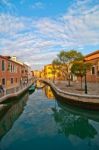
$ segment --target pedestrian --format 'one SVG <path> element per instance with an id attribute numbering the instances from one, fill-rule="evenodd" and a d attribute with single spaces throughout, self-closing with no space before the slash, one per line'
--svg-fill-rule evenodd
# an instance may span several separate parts
<path id="1" fill-rule="evenodd" d="M 0 83 L 0 93 L 4 95 L 4 90 L 2 85 Z"/>

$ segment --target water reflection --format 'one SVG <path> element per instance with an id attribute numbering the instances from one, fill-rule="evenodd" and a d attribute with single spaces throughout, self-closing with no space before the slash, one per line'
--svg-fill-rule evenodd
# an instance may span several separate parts
<path id="1" fill-rule="evenodd" d="M 38 80 L 36 82 L 36 87 L 37 89 L 41 89 L 45 87 L 46 85 Z"/>
<path id="2" fill-rule="evenodd" d="M 85 139 L 88 145 L 87 146 L 92 148 L 91 145 L 97 146 L 99 148 L 97 141 L 97 140 L 99 137 L 99 111 L 90 111 L 81 109 L 71 106 L 68 105 L 60 102 L 61 101 L 55 100 L 55 104 L 53 108 L 52 107 L 53 116 L 58 128 L 58 134 L 61 134 L 67 136 L 65 137 L 71 139 L 71 141 L 75 139 L 77 140 L 78 138 L 82 140 L 84 142 Z M 47 96 L 49 94 L 46 94 L 47 97 L 48 98 L 51 96 Z M 48 89 L 52 90 L 48 87 L 45 88 Z M 46 90 L 44 91 L 48 91 L 49 90 Z M 48 92 L 44 92 L 46 93 Z M 76 143 L 75 141 L 74 143 Z"/>
<path id="3" fill-rule="evenodd" d="M 23 111 L 24 110 L 24 106 L 25 106 L 28 99 L 28 93 L 24 94 L 26 95 L 22 95 L 24 96 L 22 97 L 17 100 L 13 102 L 13 101 L 9 103 L 8 101 L 8 105 L 6 102 L 6 108 L 5 105 L 3 106 L 2 111 L 2 115 L 0 117 L 0 139 L 10 130 L 13 125 L 13 124 L 15 121 L 20 115 Z"/>
<path id="4" fill-rule="evenodd" d="M 61 108 L 60 109 L 52 108 L 53 114 L 55 121 L 55 122 L 59 124 L 59 127 L 58 132 L 61 133 L 62 133 L 67 137 L 71 135 L 74 135 L 82 139 L 89 138 L 94 138 L 97 133 L 96 129 L 91 125 L 88 119 L 89 118 L 87 118 L 83 116 L 75 115 L 67 111 L 63 111 L 65 110 Z"/>
<path id="5" fill-rule="evenodd" d="M 4 150 L 11 150 L 22 149 L 27 150 L 29 147 L 29 149 L 40 150 L 38 149 L 48 150 L 55 149 L 60 150 L 60 149 L 64 150 L 68 149 L 73 150 L 89 150 L 87 149 L 94 150 L 99 149 L 99 112 L 83 110 L 61 103 L 53 98 L 53 94 L 50 88 L 51 87 L 46 86 L 41 90 L 35 90 L 34 94 L 28 96 L 28 94 L 25 95 L 15 103 L 8 104 L 9 108 L 7 108 L 6 112 L 2 116 L 0 120 L 0 136 L 2 139 L 0 142 L 1 149 Z M 29 100 L 26 106 L 25 105 L 27 100 L 28 99 Z M 17 119 L 16 123 L 13 122 Z M 13 129 L 12 127 L 13 123 L 14 124 Z M 21 112 L 23 114 L 20 116 Z M 10 127 L 11 129 L 9 132 Z M 51 99 L 53 100 L 48 100 Z M 3 138 L 1 137 L 4 136 Z"/>
<path id="6" fill-rule="evenodd" d="M 51 86 L 45 86 L 43 89 L 43 90 L 45 94 L 48 99 L 53 99 L 54 97 L 54 95 L 50 87 Z"/>

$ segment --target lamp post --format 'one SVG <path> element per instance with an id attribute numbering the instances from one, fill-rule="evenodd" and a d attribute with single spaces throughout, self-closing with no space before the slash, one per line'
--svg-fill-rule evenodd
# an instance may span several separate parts
<path id="1" fill-rule="evenodd" d="M 85 94 L 87 94 L 87 84 L 86 73 L 86 69 L 85 71 Z"/>

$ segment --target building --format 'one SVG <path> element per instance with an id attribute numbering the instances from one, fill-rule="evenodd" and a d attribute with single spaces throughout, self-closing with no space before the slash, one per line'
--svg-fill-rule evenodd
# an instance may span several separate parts
<path id="1" fill-rule="evenodd" d="M 40 76 L 42 78 L 44 78 L 44 69 L 42 69 Z"/>
<path id="2" fill-rule="evenodd" d="M 35 78 L 40 78 L 41 76 L 41 71 L 37 70 L 33 70 L 32 73 Z"/>
<path id="3" fill-rule="evenodd" d="M 12 56 L 10 57 L 9 55 L 10 59 L 11 60 L 21 65 L 23 65 L 23 61 L 22 63 L 19 59 L 18 61 L 16 56 Z"/>
<path id="4" fill-rule="evenodd" d="M 33 79 L 32 75 L 32 71 L 30 66 L 28 66 L 28 82 L 31 83 L 32 81 L 32 77 Z"/>
<path id="5" fill-rule="evenodd" d="M 57 65 L 49 64 L 45 66 L 44 67 L 44 76 L 46 79 L 57 80 L 63 80 L 64 77 L 63 77 L 62 73 L 58 67 Z"/>
<path id="6" fill-rule="evenodd" d="M 27 83 L 32 81 L 32 74 L 31 70 L 32 72 L 31 67 L 24 63 L 19 60 L 17 60 L 16 56 L 12 56 L 10 59 L 14 61 L 15 62 L 16 62 L 21 65 L 22 65 L 21 70 L 22 70 L 21 73 L 22 73 L 21 76 L 21 81 L 24 85 L 25 81 Z"/>
<path id="7" fill-rule="evenodd" d="M 53 79 L 52 66 L 52 64 L 47 64 L 49 65 L 45 65 L 44 68 L 44 77 L 47 79 Z"/>
<path id="8" fill-rule="evenodd" d="M 23 64 L 21 70 L 22 68 L 21 73 L 21 83 L 23 84 L 28 83 L 28 66 L 25 64 Z"/>
<path id="9" fill-rule="evenodd" d="M 89 54 L 84 57 L 84 62 L 87 63 L 91 63 L 92 65 L 90 70 L 88 72 L 87 70 L 86 78 L 87 76 L 87 81 L 92 82 L 99 82 L 99 50 L 96 51 Z"/>
<path id="10" fill-rule="evenodd" d="M 0 55 L 0 84 L 6 89 L 15 88 L 13 87 L 18 87 L 20 85 L 21 77 L 21 71 L 22 65 L 18 63 L 13 61 L 12 59 L 11 61 L 11 57 L 8 56 L 4 56 Z"/>

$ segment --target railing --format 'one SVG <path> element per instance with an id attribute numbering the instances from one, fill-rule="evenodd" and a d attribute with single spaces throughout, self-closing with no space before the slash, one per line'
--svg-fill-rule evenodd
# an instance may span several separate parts
<path id="1" fill-rule="evenodd" d="M 1 91 L 0 94 L 0 98 L 1 98 L 7 95 L 16 93 L 23 90 L 24 89 L 30 86 L 33 82 L 27 82 L 29 83 L 20 84 L 19 86 L 10 88 L 11 89 L 4 89 L 4 91 Z"/>

